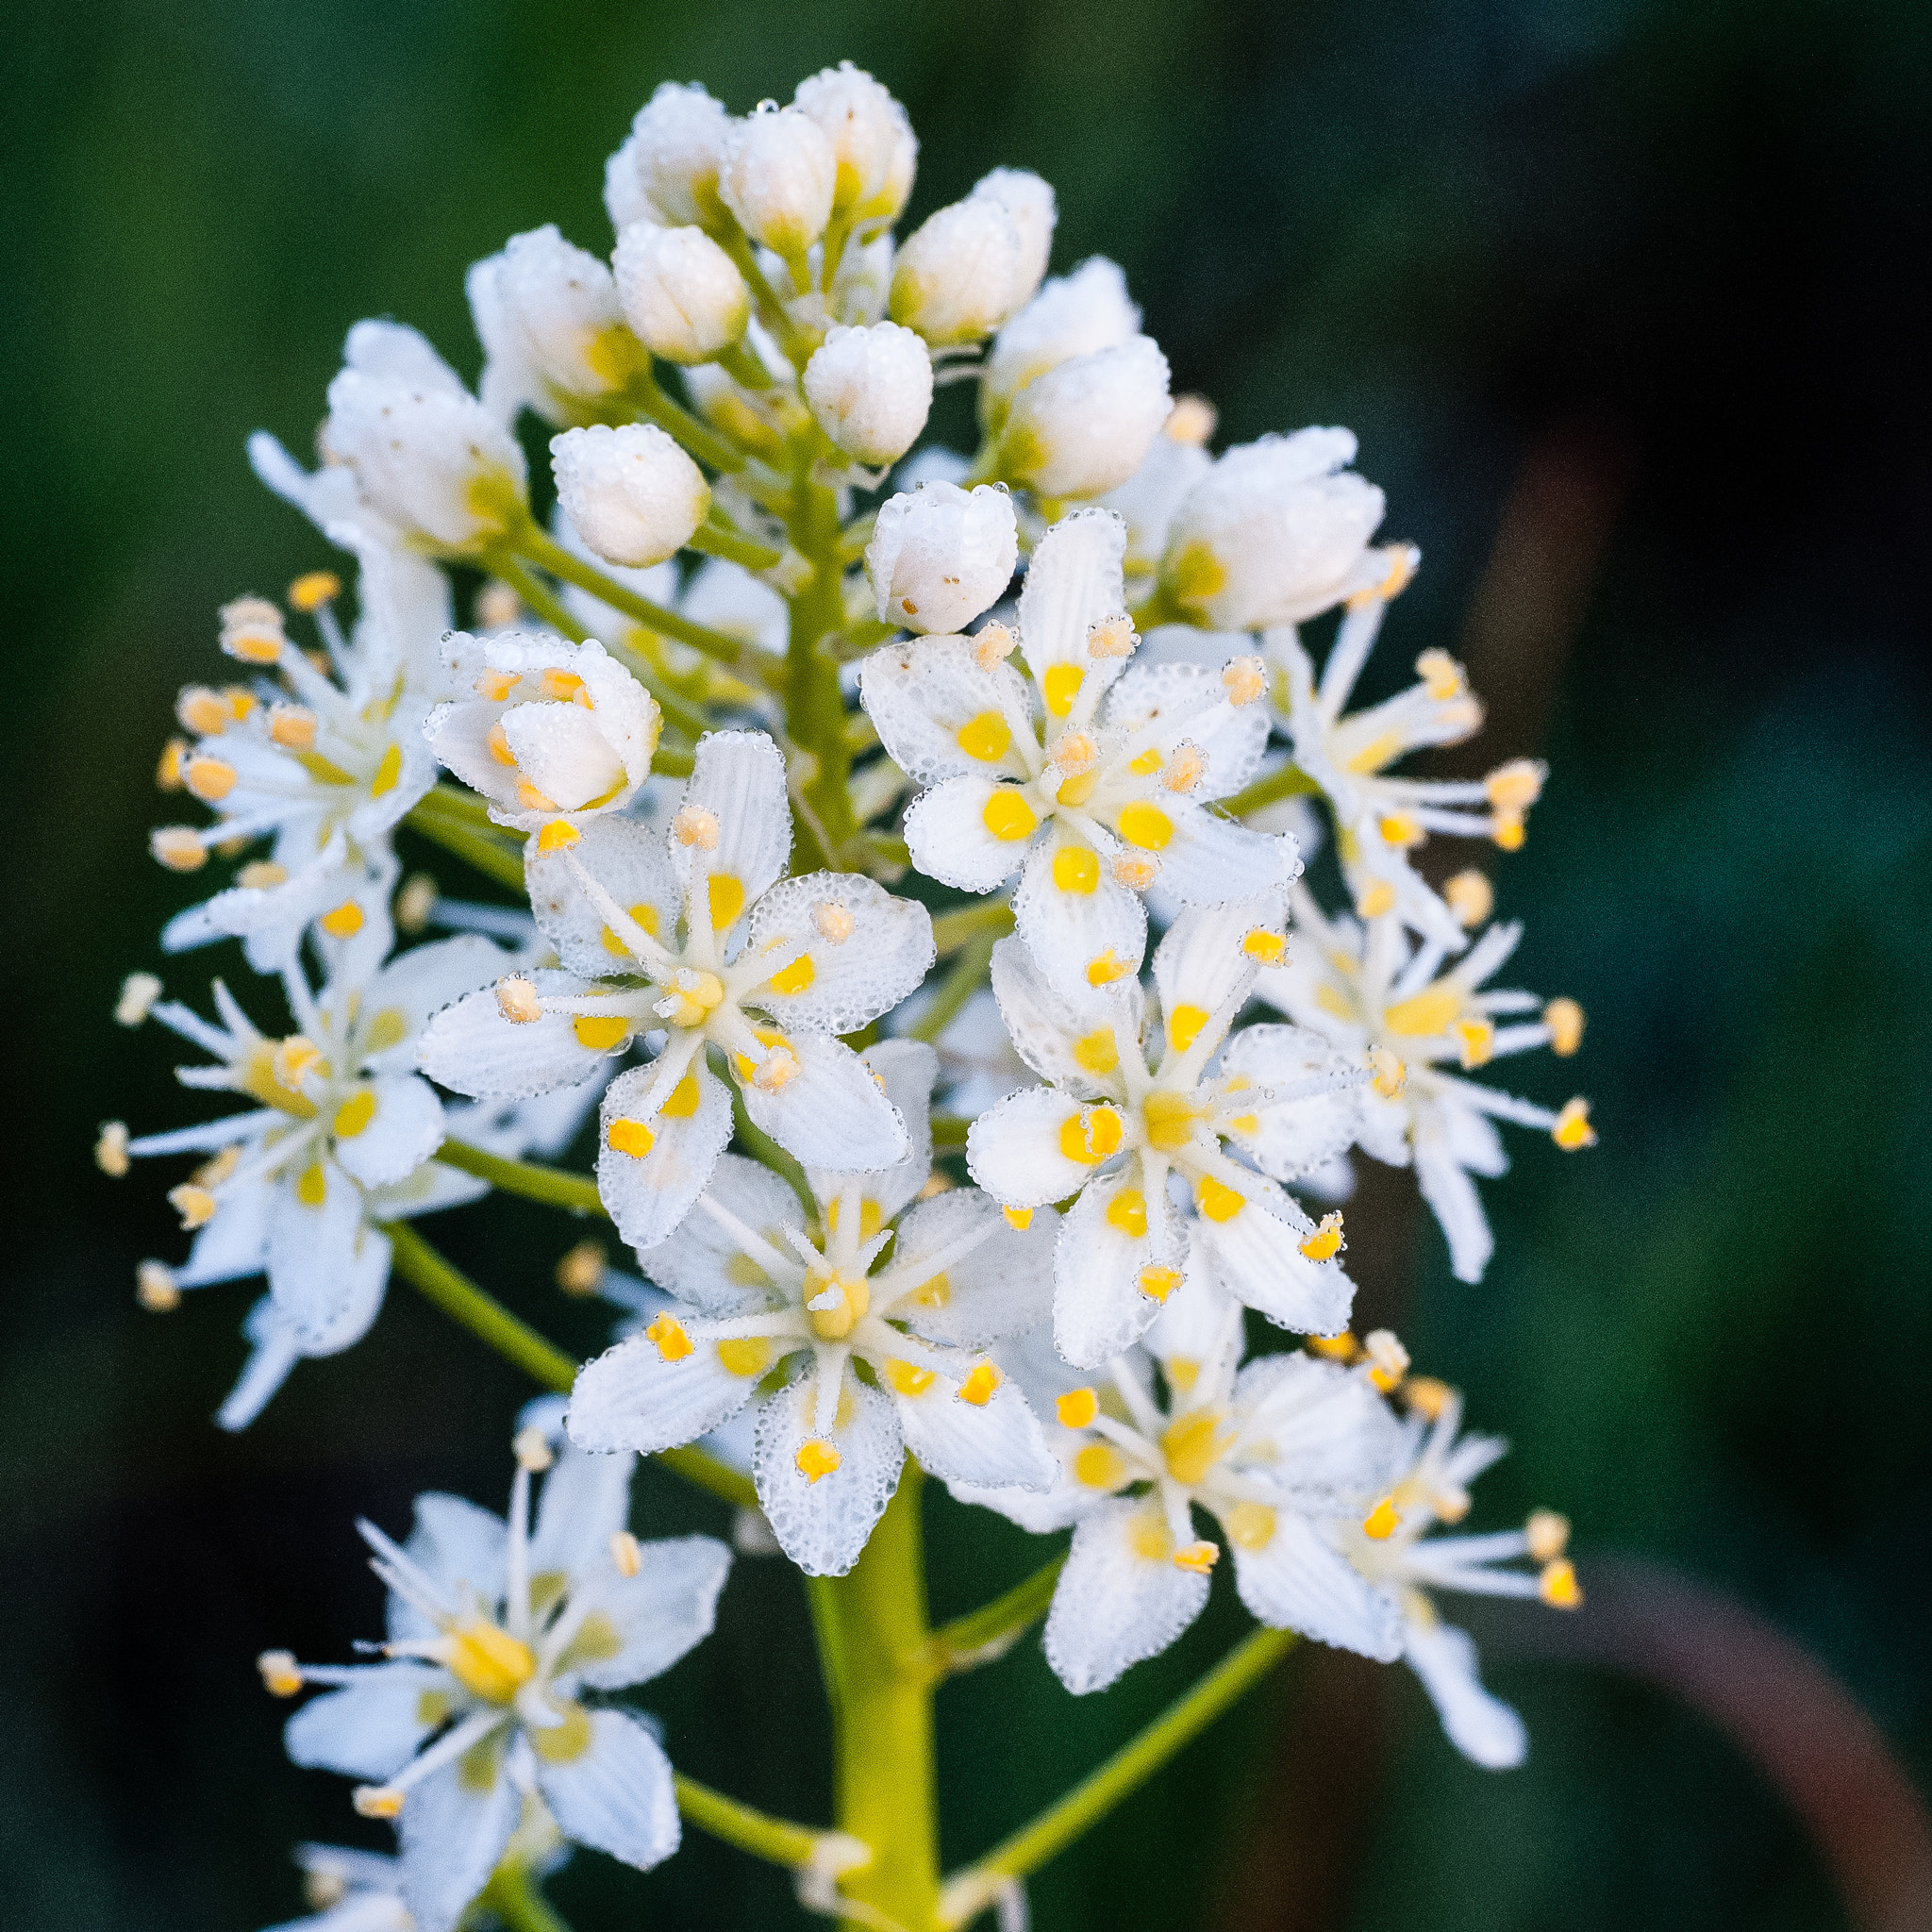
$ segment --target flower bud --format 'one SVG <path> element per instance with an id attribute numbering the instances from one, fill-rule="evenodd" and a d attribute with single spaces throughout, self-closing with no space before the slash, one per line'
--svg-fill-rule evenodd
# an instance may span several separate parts
<path id="1" fill-rule="evenodd" d="M 523 504 L 526 478 L 524 452 L 500 421 L 464 390 L 459 380 L 418 332 L 398 324 L 367 320 L 352 327 L 345 345 L 345 366 L 331 382 L 321 442 L 327 460 L 347 466 L 368 505 L 412 540 L 457 553 L 477 549 L 506 530 Z"/>
<path id="2" fill-rule="evenodd" d="M 1034 378 L 1074 358 L 1129 341 L 1140 331 L 1141 310 L 1128 299 L 1124 274 L 1115 263 L 1093 257 L 1067 276 L 1051 278 L 1024 308 L 1001 328 L 988 358 L 982 390 L 982 410 L 990 428 L 1003 423 L 1014 396 Z"/>
<path id="3" fill-rule="evenodd" d="M 825 229 L 832 208 L 838 164 L 831 144 L 816 122 L 801 110 L 788 108 L 756 113 L 734 126 L 719 188 L 724 203 L 747 233 L 790 262 L 797 262 Z"/>
<path id="4" fill-rule="evenodd" d="M 885 320 L 894 264 L 893 240 L 889 230 L 883 229 L 867 242 L 850 242 L 840 255 L 827 305 L 829 320 L 855 325 Z"/>
<path id="5" fill-rule="evenodd" d="M 554 224 L 512 238 L 501 253 L 472 265 L 465 286 L 477 332 L 488 356 L 480 390 L 485 406 L 508 421 L 525 403 L 553 423 L 565 423 L 585 412 L 584 406 L 621 389 L 646 363 L 638 341 L 625 325 L 610 271 L 597 258 L 565 242 Z"/>
<path id="6" fill-rule="evenodd" d="M 993 198 L 974 196 L 935 211 L 900 247 L 891 278 L 889 313 L 893 321 L 914 329 L 935 346 L 975 341 L 991 332 L 1013 311 L 1024 250 L 1021 233 L 1003 207 Z"/>
<path id="7" fill-rule="evenodd" d="M 1272 436 L 1226 451 L 1180 504 L 1173 522 L 1160 569 L 1162 586 L 1174 602 L 1217 630 L 1243 630 L 1304 621 L 1347 595 L 1349 576 L 1384 514 L 1383 491 L 1345 468 L 1357 451 L 1354 434 L 1340 428 L 1307 428 L 1287 438 Z"/>
<path id="8" fill-rule="evenodd" d="M 864 558 L 881 621 L 928 634 L 957 632 L 1000 598 L 1018 563 L 1015 511 L 1008 492 L 987 485 L 968 491 L 950 483 L 936 482 L 890 498 L 880 508 Z"/>
<path id="9" fill-rule="evenodd" d="M 1001 473 L 1045 497 L 1092 497 L 1124 484 L 1137 471 L 1171 408 L 1167 360 L 1152 339 L 1139 335 L 1127 342 L 1074 358 L 1032 380 L 1016 398 L 1000 444 Z"/>
<path id="10" fill-rule="evenodd" d="M 986 175 L 974 188 L 972 199 L 991 199 L 1005 210 L 1020 238 L 1021 251 L 1009 314 L 1030 301 L 1039 290 L 1047 266 L 1057 222 L 1056 199 L 1051 186 L 1030 171 L 998 168 Z"/>
<path id="11" fill-rule="evenodd" d="M 912 331 L 887 321 L 871 326 L 832 328 L 807 365 L 802 381 L 807 402 L 819 426 L 844 454 L 868 466 L 889 463 L 907 453 L 924 426 L 932 398 L 932 370 L 924 341 Z"/>
<path id="12" fill-rule="evenodd" d="M 1161 434 L 1154 439 L 1142 462 L 1132 477 L 1106 495 L 1105 504 L 1126 520 L 1128 534 L 1124 568 L 1128 575 L 1145 579 L 1157 571 L 1165 549 L 1169 528 L 1181 501 L 1212 467 L 1212 457 L 1196 443 L 1176 439 L 1174 431 L 1192 426 L 1183 412 L 1185 400 L 1172 411 Z"/>
<path id="13" fill-rule="evenodd" d="M 670 435 L 653 424 L 612 428 L 605 425 L 572 429 L 551 440 L 551 448 L 559 501 L 578 534 L 596 555 L 615 564 L 640 567 L 660 562 L 683 546 L 704 520 L 709 505 L 709 489 L 697 466 Z"/>
<path id="14" fill-rule="evenodd" d="M 696 225 L 715 233 L 729 225 L 720 195 L 720 176 L 733 124 L 724 108 L 699 85 L 661 84 L 633 122 L 632 133 L 607 166 L 606 201 L 614 226 L 620 231 L 634 220 L 649 218 L 668 226 Z"/>
<path id="15" fill-rule="evenodd" d="M 910 192 L 917 143 L 903 108 L 885 87 L 848 60 L 800 82 L 793 105 L 818 125 L 831 148 L 836 168 L 832 212 L 854 222 L 897 218 Z"/>
<path id="16" fill-rule="evenodd" d="M 750 313 L 750 293 L 741 273 L 717 242 L 695 225 L 667 228 L 641 220 L 624 228 L 613 258 L 618 300 L 635 336 L 654 354 L 680 365 L 708 362 L 744 335 Z"/>

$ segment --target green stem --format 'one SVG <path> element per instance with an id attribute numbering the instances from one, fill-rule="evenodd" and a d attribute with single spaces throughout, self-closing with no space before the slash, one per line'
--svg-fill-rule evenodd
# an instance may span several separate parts
<path id="1" fill-rule="evenodd" d="M 961 1148 L 965 1146 L 971 1123 L 960 1117 L 945 1114 L 934 1114 L 930 1121 L 933 1141 L 936 1149 Z"/>
<path id="2" fill-rule="evenodd" d="M 1161 1767 L 1272 1668 L 1298 1640 L 1295 1632 L 1261 1627 L 1136 1738 L 1033 1821 L 973 1865 L 947 1881 L 940 1902 L 939 1924 L 948 1932 L 966 1924 L 993 1902 L 1002 1880 L 1021 1878 L 1057 1856 Z"/>
<path id="3" fill-rule="evenodd" d="M 801 373 L 817 345 L 795 325 L 782 298 L 773 290 L 745 235 L 735 225 L 729 234 L 718 238 L 744 276 L 758 306 L 762 322 L 792 366 Z"/>
<path id="4" fill-rule="evenodd" d="M 686 1822 L 716 1838 L 770 1862 L 795 1868 L 811 1865 L 829 1834 L 770 1815 L 731 1798 L 681 1774 L 674 1774 L 679 1811 Z"/>
<path id="5" fill-rule="evenodd" d="M 991 1663 L 1006 1654 L 1024 1632 L 1046 1612 L 1067 1557 L 1063 1553 L 989 1604 L 933 1631 L 919 1659 L 937 1680 Z"/>
<path id="6" fill-rule="evenodd" d="M 404 823 L 411 829 L 444 847 L 499 883 L 522 895 L 526 890 L 521 848 L 510 847 L 493 833 L 487 835 L 472 828 L 467 823 L 441 812 L 425 799 L 407 814 Z"/>
<path id="7" fill-rule="evenodd" d="M 755 573 L 768 570 L 780 561 L 783 553 L 751 540 L 725 523 L 714 507 L 708 518 L 692 534 L 688 545 L 691 549 L 734 561 Z"/>
<path id="8" fill-rule="evenodd" d="M 594 1214 L 608 1219 L 594 1177 L 498 1155 L 460 1140 L 445 1139 L 435 1156 L 441 1162 L 486 1180 L 500 1191 L 566 1209 L 577 1215 Z"/>
<path id="9" fill-rule="evenodd" d="M 499 548 L 490 554 L 486 560 L 491 571 L 518 593 L 521 600 L 536 614 L 573 641 L 582 642 L 590 636 L 589 631 L 575 620 L 558 599 L 506 549 Z"/>
<path id="10" fill-rule="evenodd" d="M 432 810 L 471 824 L 492 836 L 498 836 L 500 830 L 490 817 L 488 802 L 470 789 L 442 780 L 435 784 L 420 803 Z"/>
<path id="11" fill-rule="evenodd" d="M 1254 781 L 1234 794 L 1217 802 L 1217 808 L 1224 814 L 1237 818 L 1264 806 L 1291 796 L 1316 793 L 1321 790 L 1316 781 L 1291 763 Z"/>
<path id="12" fill-rule="evenodd" d="M 927 1641 L 921 1508 L 922 1473 L 908 1460 L 896 1492 L 848 1575 L 820 1581 L 821 1638 L 833 1659 L 828 1674 L 839 1687 L 834 1706 L 836 1806 L 840 1827 L 874 1849 L 871 1863 L 845 1877 L 844 1892 L 908 1932 L 932 1932 L 939 1899 L 932 1675 L 922 1665 Z M 849 1932 L 864 1922 L 841 1921 Z"/>
<path id="13" fill-rule="evenodd" d="M 722 350 L 717 359 L 725 372 L 742 388 L 754 391 L 772 388 L 773 377 L 757 356 L 751 352 L 744 340 L 741 340 Z"/>
<path id="14" fill-rule="evenodd" d="M 844 525 L 840 532 L 840 554 L 841 561 L 846 564 L 855 564 L 862 558 L 874 533 L 877 513 L 875 509 L 865 513 Z"/>
<path id="15" fill-rule="evenodd" d="M 787 734 L 813 757 L 814 767 L 801 789 L 822 838 L 801 830 L 801 846 L 824 843 L 817 853 L 801 852 L 797 867 L 802 872 L 829 862 L 858 829 L 850 799 L 851 753 L 845 739 L 845 712 L 836 658 L 824 644 L 843 625 L 842 568 L 838 558 L 837 501 L 832 489 L 813 479 L 809 452 L 799 450 L 790 532 L 794 547 L 814 566 L 811 579 L 791 602 L 787 671 Z"/>
<path id="16" fill-rule="evenodd" d="M 958 908 L 940 914 L 932 922 L 933 936 L 939 958 L 945 958 L 980 934 L 991 931 L 997 938 L 1013 931 L 1014 919 L 1010 906 L 1003 901 L 991 901 Z"/>
<path id="17" fill-rule="evenodd" d="M 626 396 L 638 410 L 668 432 L 695 458 L 723 473 L 735 473 L 744 468 L 745 456 L 704 421 L 683 408 L 662 390 L 649 372 L 634 379 Z"/>
<path id="18" fill-rule="evenodd" d="M 544 1897 L 534 1875 L 525 1864 L 506 1862 L 496 1870 L 475 1903 L 500 1919 L 509 1932 L 571 1932 L 568 1924 Z"/>

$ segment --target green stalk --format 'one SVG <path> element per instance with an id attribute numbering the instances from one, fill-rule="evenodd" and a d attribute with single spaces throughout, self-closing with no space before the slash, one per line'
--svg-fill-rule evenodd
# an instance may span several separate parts
<path id="1" fill-rule="evenodd" d="M 828 863 L 858 829 L 850 799 L 851 753 L 845 739 L 845 712 L 836 658 L 824 645 L 841 627 L 844 616 L 836 498 L 830 487 L 813 480 L 810 450 L 799 449 L 790 532 L 793 545 L 813 566 L 812 578 L 791 602 L 787 674 L 787 731 L 791 741 L 810 754 L 815 766 L 801 791 L 823 839 L 801 825 L 796 871 L 808 871 Z"/>
<path id="2" fill-rule="evenodd" d="M 581 642 L 590 635 L 548 588 L 530 573 L 504 547 L 490 553 L 485 561 L 491 573 L 515 591 L 522 601 L 536 614 L 573 641 Z"/>
<path id="3" fill-rule="evenodd" d="M 1014 919 L 1010 907 L 1003 901 L 991 901 L 958 908 L 937 915 L 932 922 L 934 941 L 939 957 L 945 958 L 980 934 L 990 932 L 996 938 L 1013 931 Z"/>
<path id="4" fill-rule="evenodd" d="M 625 396 L 639 411 L 671 434 L 690 454 L 722 473 L 736 473 L 744 467 L 746 457 L 708 424 L 675 402 L 658 384 L 648 370 L 634 377 Z"/>
<path id="5" fill-rule="evenodd" d="M 1004 1655 L 1048 1608 L 1067 1557 L 1062 1553 L 991 1603 L 933 1631 L 919 1659 L 936 1680 L 995 1661 Z"/>
<path id="6" fill-rule="evenodd" d="M 1229 797 L 1216 802 L 1218 810 L 1228 816 L 1238 818 L 1263 806 L 1291 796 L 1316 793 L 1321 790 L 1316 781 L 1291 763 L 1254 781 Z"/>
<path id="7" fill-rule="evenodd" d="M 811 1865 L 830 1834 L 761 1812 L 679 1773 L 674 1776 L 679 1811 L 685 1821 L 711 1836 L 773 1863 L 796 1868 Z"/>
<path id="8" fill-rule="evenodd" d="M 440 810 L 424 799 L 405 816 L 406 825 L 455 854 L 492 879 L 522 895 L 526 890 L 521 848 L 508 847 L 495 832 L 486 834 L 472 827 L 468 823 Z"/>
<path id="9" fill-rule="evenodd" d="M 838 1686 L 834 1706 L 836 1809 L 841 1828 L 873 1848 L 872 1861 L 843 1879 L 844 1894 L 908 1932 L 934 1932 L 939 1890 L 932 1677 L 923 1661 L 930 1634 L 926 1627 L 921 1507 L 922 1472 L 908 1459 L 896 1492 L 849 1574 L 817 1581 L 818 1627 L 830 1659 L 826 1675 Z M 847 1932 L 868 1923 L 855 1918 L 840 1922 Z"/>
<path id="10" fill-rule="evenodd" d="M 443 1141 L 434 1157 L 445 1164 L 484 1179 L 500 1191 L 565 1209 L 578 1215 L 592 1214 L 608 1219 L 594 1177 L 501 1156 L 455 1138 Z"/>
<path id="11" fill-rule="evenodd" d="M 734 561 L 755 573 L 768 570 L 780 561 L 783 554 L 744 536 L 724 519 L 714 507 L 688 541 L 691 549 Z"/>
<path id="12" fill-rule="evenodd" d="M 506 1860 L 493 1874 L 475 1903 L 500 1920 L 508 1932 L 570 1932 L 570 1927 L 544 1896 L 529 1867 Z"/>
<path id="13" fill-rule="evenodd" d="M 759 308 L 760 319 L 783 353 L 801 374 L 817 345 L 794 324 L 783 299 L 771 286 L 744 232 L 734 225 L 728 234 L 717 237 L 743 275 Z"/>
<path id="14" fill-rule="evenodd" d="M 480 795 L 465 787 L 442 780 L 436 783 L 420 803 L 429 809 L 463 822 L 491 836 L 499 836 L 500 830 L 489 815 L 489 805 Z"/>
<path id="15" fill-rule="evenodd" d="M 1265 1674 L 1299 1641 L 1293 1631 L 1258 1628 L 1212 1671 L 1136 1738 L 1033 1821 L 973 1865 L 947 1880 L 940 1901 L 938 1924 L 946 1932 L 964 1926 L 994 1902 L 1002 1881 L 1020 1878 L 1050 1860 L 1133 1791 Z"/>
<path id="16" fill-rule="evenodd" d="M 930 1116 L 933 1143 L 936 1149 L 964 1148 L 972 1122 L 960 1117 L 942 1113 Z"/>

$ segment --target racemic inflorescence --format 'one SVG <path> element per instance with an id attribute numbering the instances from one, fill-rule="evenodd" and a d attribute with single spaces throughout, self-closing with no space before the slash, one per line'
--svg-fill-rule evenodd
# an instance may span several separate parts
<path id="1" fill-rule="evenodd" d="M 1226 1669 L 1256 1674 L 1296 1633 L 1413 1667 L 1470 1758 L 1514 1764 L 1524 1736 L 1435 1605 L 1442 1590 L 1578 1601 L 1561 1518 L 1461 1535 L 1473 1477 L 1502 1452 L 1386 1330 L 1354 1338 L 1342 1223 L 1356 1156 L 1413 1169 L 1462 1279 L 1479 1279 L 1493 1244 L 1474 1182 L 1507 1166 L 1499 1120 L 1588 1146 L 1587 1108 L 1521 1100 L 1482 1076 L 1501 1056 L 1579 1045 L 1580 1008 L 1490 985 L 1518 942 L 1483 872 L 1430 866 L 1432 837 L 1519 846 L 1544 770 L 1520 758 L 1471 781 L 1402 775 L 1406 754 L 1468 739 L 1483 717 L 1458 663 L 1431 647 L 1395 695 L 1350 708 L 1388 608 L 1416 570 L 1342 429 L 1310 428 L 1211 454 L 1212 408 L 1182 396 L 1110 261 L 1051 275 L 1053 190 L 1006 168 L 901 236 L 918 150 L 902 108 L 848 65 L 739 119 L 696 86 L 659 88 L 608 166 L 608 260 L 538 228 L 469 272 L 485 367 L 474 393 L 418 333 L 390 321 L 352 328 L 310 473 L 260 434 L 255 469 L 357 564 L 356 622 L 325 570 L 220 613 L 232 682 L 184 690 L 158 778 L 205 811 L 153 834 L 160 863 L 219 883 L 164 929 L 169 955 L 239 939 L 251 984 L 191 1004 L 132 974 L 116 1018 L 164 1024 L 205 1057 L 178 1077 L 243 1103 L 208 1122 L 139 1137 L 108 1124 L 97 1161 L 197 1155 L 167 1196 L 193 1239 L 183 1264 L 142 1263 L 141 1302 L 260 1274 L 247 1364 L 220 1421 L 243 1427 L 294 1367 L 365 1336 L 394 1269 L 556 1389 L 521 1427 L 508 1520 L 430 1494 L 406 1544 L 363 1525 L 391 1605 L 380 1662 L 335 1668 L 262 1658 L 272 1691 L 330 1686 L 290 1721 L 291 1756 L 358 1778 L 357 1809 L 398 1822 L 398 1860 L 310 1847 L 303 1856 L 324 1914 L 449 1932 L 476 1899 L 521 1924 L 538 1875 L 573 1842 L 647 1867 L 676 1849 L 680 1817 L 796 1869 L 808 1906 L 908 1929 L 1021 1910 L 1018 1881 L 1079 1825 L 940 1882 L 929 1817 L 932 1683 L 999 1652 L 1044 1611 L 1046 1657 L 1069 1692 L 1098 1691 L 1195 1619 L 1222 1556 L 1261 1631 Z M 655 1454 L 740 1505 L 739 1548 L 781 1550 L 810 1580 L 841 1741 L 841 1828 L 791 1825 L 674 1775 L 654 1730 L 613 1700 L 704 1638 L 732 1558 L 711 1539 L 639 1542 L 628 1526 L 633 1457 Z M 413 1223 L 496 1190 L 608 1217 L 645 1277 L 627 1285 L 579 1246 L 559 1277 L 624 1307 L 615 1345 L 580 1371 L 435 1254 Z M 917 1563 L 921 1473 L 1072 1550 L 989 1610 L 930 1631 Z M 397 858 L 407 830 L 521 899 L 454 897 Z M 919 449 L 937 384 L 975 387 L 978 449 Z M 556 508 L 540 513 L 520 434 L 548 424 Z M 554 1162 L 594 1117 L 595 1178 Z M 1175 1749 L 1210 1707 L 1183 1703 L 1161 1738 Z"/>

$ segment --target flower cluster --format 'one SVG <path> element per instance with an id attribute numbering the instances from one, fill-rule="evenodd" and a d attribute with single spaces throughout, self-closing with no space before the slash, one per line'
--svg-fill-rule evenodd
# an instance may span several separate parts
<path id="1" fill-rule="evenodd" d="M 1356 1155 L 1413 1168 L 1461 1278 L 1479 1278 L 1493 1244 L 1473 1179 L 1505 1169 L 1498 1120 L 1590 1144 L 1585 1103 L 1546 1108 L 1468 1076 L 1506 1054 L 1578 1048 L 1581 1008 L 1489 985 L 1519 941 L 1482 873 L 1436 874 L 1431 836 L 1519 847 L 1545 771 L 1521 757 L 1476 778 L 1397 775 L 1403 758 L 1471 737 L 1482 709 L 1446 653 L 1424 650 L 1411 688 L 1349 710 L 1386 611 L 1418 567 L 1336 427 L 1212 450 L 1214 411 L 1171 385 L 1118 266 L 1097 257 L 1053 276 L 1054 192 L 1005 168 L 901 236 L 919 150 L 900 105 L 849 64 L 740 118 L 697 87 L 660 87 L 606 172 L 612 246 L 592 254 L 546 225 L 472 267 L 466 285 L 485 363 L 475 391 L 414 330 L 383 321 L 351 329 L 309 474 L 259 434 L 255 468 L 357 564 L 357 619 L 343 628 L 341 580 L 318 569 L 275 602 L 229 603 L 218 637 L 241 681 L 185 690 L 158 776 L 208 815 L 153 834 L 155 857 L 178 873 L 256 853 L 162 934 L 169 954 L 234 940 L 286 1016 L 216 980 L 212 1019 L 136 973 L 116 1017 L 163 1025 L 206 1056 L 179 1079 L 248 1105 L 172 1131 L 103 1127 L 97 1163 L 197 1156 L 167 1195 L 193 1241 L 181 1264 L 142 1263 L 138 1293 L 156 1311 L 200 1286 L 264 1275 L 225 1426 L 249 1423 L 296 1363 L 360 1340 L 397 1271 L 558 1391 L 521 1432 L 508 1521 L 428 1494 L 407 1544 L 361 1525 L 391 1601 L 381 1662 L 331 1668 L 263 1657 L 270 1690 L 327 1687 L 290 1722 L 291 1757 L 358 1777 L 357 1809 L 399 1824 L 400 1859 L 309 1848 L 320 1923 L 454 1928 L 474 1903 L 534 1924 L 519 1894 L 569 1842 L 650 1867 L 692 1819 L 795 1867 L 807 1901 L 874 1924 L 938 1923 L 887 1845 L 775 1822 L 672 1774 L 655 1733 L 608 1696 L 661 1673 L 708 1632 L 730 1557 L 706 1537 L 640 1543 L 627 1526 L 633 1457 L 657 1455 L 740 1504 L 739 1547 L 780 1549 L 808 1576 L 849 1707 L 882 1602 L 924 1632 L 915 1544 L 879 1525 L 918 1505 L 920 1471 L 1041 1536 L 1073 1530 L 1045 1623 L 1046 1656 L 1070 1692 L 1099 1691 L 1194 1621 L 1224 1546 L 1241 1599 L 1262 1625 L 1413 1666 L 1467 1756 L 1503 1766 L 1525 1746 L 1433 1591 L 1579 1599 L 1557 1516 L 1495 1534 L 1452 1534 L 1500 1442 L 1461 1434 L 1461 1401 L 1382 1331 L 1355 1340 L 1342 1215 Z M 625 1306 L 610 1350 L 576 1370 L 430 1249 L 414 1222 L 495 1190 L 608 1219 L 644 1277 L 620 1292 L 595 1250 L 573 1249 L 559 1279 Z M 976 385 L 978 449 L 919 449 L 937 383 Z M 491 897 L 459 899 L 405 865 L 413 839 L 475 869 Z M 526 410 L 553 430 L 549 478 L 529 475 L 518 429 Z M 594 1116 L 594 1173 L 557 1166 Z"/>

